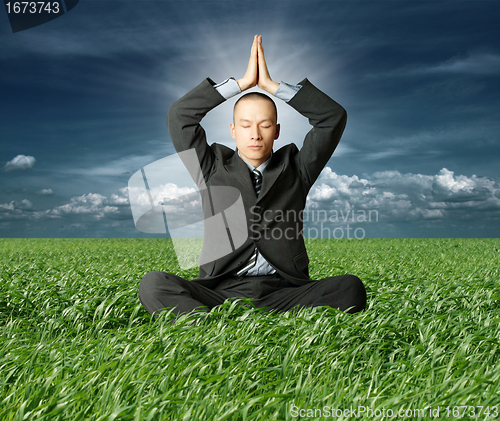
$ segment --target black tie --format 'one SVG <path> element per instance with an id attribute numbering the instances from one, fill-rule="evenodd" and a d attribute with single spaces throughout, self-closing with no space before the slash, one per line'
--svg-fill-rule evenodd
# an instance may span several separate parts
<path id="1" fill-rule="evenodd" d="M 258 196 L 259 194 L 261 189 L 262 183 L 262 175 L 260 171 L 256 169 L 253 169 L 252 172 L 252 178 L 255 190 L 257 194 Z"/>
<path id="2" fill-rule="evenodd" d="M 255 248 L 253 254 L 249 259 L 244 265 L 244 267 L 237 272 L 237 276 L 242 276 L 248 272 L 248 270 L 255 266 L 257 258 L 257 248 Z M 256 169 L 253 169 L 251 175 L 252 173 L 252 179 L 257 196 L 259 195 L 261 189 L 262 183 L 262 175 L 260 171 Z"/>

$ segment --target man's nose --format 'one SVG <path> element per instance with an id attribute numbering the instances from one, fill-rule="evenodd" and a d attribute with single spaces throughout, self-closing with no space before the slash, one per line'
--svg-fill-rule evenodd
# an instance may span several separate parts
<path id="1" fill-rule="evenodd" d="M 260 140 L 261 138 L 260 132 L 258 128 L 254 128 L 252 131 L 251 136 L 252 139 Z"/>

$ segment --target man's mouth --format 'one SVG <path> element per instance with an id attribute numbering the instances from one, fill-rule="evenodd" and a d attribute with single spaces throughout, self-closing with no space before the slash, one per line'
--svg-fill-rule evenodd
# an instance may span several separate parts
<path id="1" fill-rule="evenodd" d="M 254 150 L 259 149 L 263 146 L 259 145 L 251 145 L 247 146 L 251 149 L 256 149 Z"/>

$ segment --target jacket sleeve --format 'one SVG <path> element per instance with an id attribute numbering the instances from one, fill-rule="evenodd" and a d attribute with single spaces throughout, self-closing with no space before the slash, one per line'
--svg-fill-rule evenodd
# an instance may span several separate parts
<path id="1" fill-rule="evenodd" d="M 291 106 L 301 114 L 308 118 L 309 122 L 313 127 L 306 135 L 302 147 L 295 158 L 295 164 L 301 178 L 305 184 L 308 190 L 310 189 L 331 157 L 339 142 L 344 130 L 347 119 L 347 114 L 344 108 L 313 85 L 307 78 L 299 83 L 302 87 L 292 98 L 288 103 Z"/>
<path id="2" fill-rule="evenodd" d="M 208 77 L 200 84 L 185 95 L 173 103 L 170 107 L 167 114 L 167 125 L 172 142 L 175 148 L 178 153 L 184 151 L 195 148 L 203 175 L 206 181 L 213 168 L 215 159 L 214 153 L 207 142 L 205 131 L 200 123 L 204 116 L 211 110 L 225 101 L 224 97 L 214 88 L 215 83 Z"/>

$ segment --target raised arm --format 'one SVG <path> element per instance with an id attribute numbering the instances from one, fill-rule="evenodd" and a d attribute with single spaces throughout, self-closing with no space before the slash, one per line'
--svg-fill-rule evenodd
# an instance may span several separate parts
<path id="1" fill-rule="evenodd" d="M 211 79 L 207 78 L 203 82 L 172 104 L 168 111 L 167 118 L 167 124 L 172 142 L 177 152 L 180 152 L 194 148 L 196 150 L 204 178 L 207 180 L 210 175 L 214 162 L 214 153 L 207 142 L 206 134 L 200 122 L 208 112 L 223 102 L 227 99 L 218 91 L 217 86 Z M 256 85 L 258 72 L 257 49 L 258 38 L 256 34 L 250 52 L 250 57 L 245 75 L 236 81 L 240 90 L 244 91 Z"/>
<path id="2" fill-rule="evenodd" d="M 347 115 L 345 109 L 327 95 L 314 86 L 307 78 L 299 83 L 301 87 L 287 103 L 308 119 L 313 128 L 306 135 L 301 149 L 295 158 L 296 167 L 307 188 L 311 187 L 332 155 L 340 140 L 346 124 Z M 278 83 L 272 80 L 266 63 L 261 35 L 257 38 L 258 66 L 258 86 L 273 95 L 278 94 L 278 88 L 283 88 Z"/>
<path id="3" fill-rule="evenodd" d="M 209 111 L 222 103 L 225 99 L 214 87 L 214 82 L 208 78 L 171 105 L 167 114 L 167 125 L 173 145 L 178 153 L 184 151 L 195 148 L 203 175 L 206 181 L 211 172 L 215 160 L 214 153 L 207 142 L 205 130 L 199 123 Z"/>
<path id="4" fill-rule="evenodd" d="M 298 83 L 303 86 L 292 99 L 287 103 L 309 120 L 309 124 L 313 126 L 311 130 L 306 134 L 302 147 L 295 158 L 297 169 L 307 188 L 310 189 L 331 157 L 337 146 L 343 133 L 347 119 L 347 113 L 343 107 L 312 84 L 307 78 Z"/>

